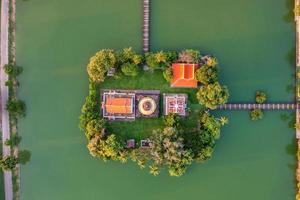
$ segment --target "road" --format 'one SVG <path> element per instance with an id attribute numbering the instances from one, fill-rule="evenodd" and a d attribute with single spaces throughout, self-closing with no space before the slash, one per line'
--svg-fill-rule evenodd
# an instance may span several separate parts
<path id="1" fill-rule="evenodd" d="M 5 87 L 5 83 L 8 78 L 7 74 L 5 73 L 3 69 L 4 65 L 8 63 L 8 30 L 9 4 L 9 0 L 2 0 L 1 3 L 1 31 L 0 46 L 1 44 L 0 53 L 0 78 L 1 106 L 2 128 L 3 155 L 4 156 L 10 155 L 11 153 L 10 146 L 4 145 L 5 141 L 10 138 L 9 125 L 9 117 L 8 113 L 5 108 L 8 97 L 8 89 L 6 85 Z M 12 180 L 12 173 L 9 171 L 5 171 L 4 174 L 5 200 L 11 200 L 13 199 Z"/>

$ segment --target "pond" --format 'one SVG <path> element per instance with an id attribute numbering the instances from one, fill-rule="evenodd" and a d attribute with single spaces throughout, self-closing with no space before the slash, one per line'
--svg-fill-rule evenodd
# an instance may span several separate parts
<path id="1" fill-rule="evenodd" d="M 266 112 L 264 120 L 254 123 L 250 121 L 247 112 L 216 112 L 229 117 L 231 123 L 224 128 L 213 158 L 205 164 L 194 164 L 183 178 L 171 178 L 165 173 L 158 177 L 152 177 L 146 170 L 141 172 L 135 164 L 104 163 L 91 157 L 86 148 L 86 140 L 78 128 L 78 116 L 88 90 L 86 67 L 89 57 L 102 48 L 120 49 L 130 45 L 140 52 L 142 48 L 142 1 L 138 0 L 84 0 L 30 0 L 17 2 L 17 63 L 25 68 L 20 78 L 19 96 L 27 102 L 28 114 L 19 124 L 19 131 L 23 138 L 21 147 L 32 151 L 32 158 L 30 163 L 22 167 L 21 174 L 22 200 L 79 200 L 86 199 L 90 200 L 103 199 L 109 200 L 124 199 L 168 199 L 243 200 L 293 200 L 295 193 L 295 149 L 294 132 L 280 117 L 281 112 Z M 199 48 L 204 53 L 213 54 L 218 57 L 221 68 L 221 81 L 231 89 L 230 102 L 246 102 L 253 101 L 255 90 L 260 89 L 267 91 L 270 102 L 293 101 L 293 94 L 288 91 L 294 82 L 293 75 L 294 28 L 289 15 L 290 1 L 274 0 L 226 0 L 183 0 L 152 0 L 151 45 L 153 50 L 164 49 Z"/>

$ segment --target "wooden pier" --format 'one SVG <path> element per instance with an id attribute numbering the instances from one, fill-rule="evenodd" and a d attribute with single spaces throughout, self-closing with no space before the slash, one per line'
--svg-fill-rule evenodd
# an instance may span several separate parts
<path id="1" fill-rule="evenodd" d="M 150 28 L 149 30 L 150 22 L 150 0 L 143 0 L 143 52 L 145 53 L 149 52 L 150 44 L 149 38 Z"/>
<path id="2" fill-rule="evenodd" d="M 217 108 L 220 110 L 250 110 L 254 109 L 271 110 L 298 110 L 300 107 L 298 104 L 290 103 L 283 103 L 257 104 L 249 104 L 241 103 L 238 103 L 234 104 L 229 104 L 219 105 Z"/>

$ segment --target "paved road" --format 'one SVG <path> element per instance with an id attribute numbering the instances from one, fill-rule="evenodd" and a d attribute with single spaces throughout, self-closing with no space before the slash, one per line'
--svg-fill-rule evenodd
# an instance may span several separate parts
<path id="1" fill-rule="evenodd" d="M 0 41 L 1 45 L 0 52 L 0 79 L 1 105 L 2 127 L 3 154 L 4 156 L 12 154 L 9 146 L 5 145 L 4 144 L 5 141 L 10 138 L 9 125 L 9 117 L 8 113 L 5 108 L 6 103 L 8 98 L 8 89 L 5 85 L 5 83 L 8 78 L 3 69 L 3 66 L 8 63 L 8 21 L 9 0 L 2 0 L 1 9 L 1 36 Z M 4 178 L 5 196 L 5 200 L 12 200 L 13 198 L 12 185 L 12 173 L 10 172 L 4 172 Z"/>

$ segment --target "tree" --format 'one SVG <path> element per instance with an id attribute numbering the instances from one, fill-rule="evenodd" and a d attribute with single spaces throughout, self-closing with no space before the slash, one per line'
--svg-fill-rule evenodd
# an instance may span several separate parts
<path id="1" fill-rule="evenodd" d="M 163 76 L 167 82 L 171 82 L 173 78 L 173 72 L 171 67 L 167 68 L 163 71 Z"/>
<path id="2" fill-rule="evenodd" d="M 196 50 L 191 49 L 187 49 L 182 51 L 181 51 L 178 56 L 178 60 L 181 62 L 186 63 L 198 63 L 200 58 L 200 52 Z"/>
<path id="3" fill-rule="evenodd" d="M 136 65 L 128 63 L 123 64 L 121 67 L 121 71 L 125 74 L 123 75 L 130 76 L 137 76 L 138 74 L 138 69 Z"/>
<path id="4" fill-rule="evenodd" d="M 19 75 L 23 72 L 23 68 L 19 66 L 8 64 L 4 66 L 4 69 L 5 73 L 13 77 L 15 77 Z"/>
<path id="5" fill-rule="evenodd" d="M 256 103 L 263 104 L 267 99 L 266 93 L 265 93 L 261 91 L 256 91 L 256 95 L 255 99 Z"/>
<path id="6" fill-rule="evenodd" d="M 156 166 L 167 166 L 171 176 L 181 176 L 185 171 L 187 165 L 190 165 L 193 159 L 193 155 L 190 149 L 186 149 L 183 142 L 183 138 L 179 136 L 177 130 L 172 127 L 167 127 L 162 130 L 154 130 L 150 138 L 152 142 L 150 152 L 151 158 Z"/>
<path id="7" fill-rule="evenodd" d="M 110 160 L 120 161 L 124 162 L 124 157 L 126 160 L 126 152 L 125 154 L 124 148 L 118 140 L 117 141 L 116 135 L 112 134 L 107 137 L 106 138 L 101 136 L 100 134 L 96 134 L 89 142 L 88 147 L 89 150 L 91 155 L 95 157 L 97 156 L 101 158 L 105 161 Z"/>
<path id="8" fill-rule="evenodd" d="M 151 70 L 160 69 L 165 69 L 169 67 L 170 67 L 171 64 L 177 60 L 177 53 L 173 51 L 166 52 L 162 51 L 160 51 L 155 53 L 151 52 L 145 54 L 146 62 L 147 65 L 149 66 Z"/>
<path id="9" fill-rule="evenodd" d="M 13 116 L 17 118 L 20 117 L 24 117 L 26 112 L 26 106 L 24 101 L 20 100 L 8 100 L 7 105 L 6 103 L 6 108 L 9 113 Z"/>
<path id="10" fill-rule="evenodd" d="M 103 135 L 106 123 L 107 122 L 103 119 L 97 118 L 95 119 L 94 119 L 88 122 L 86 128 L 86 132 L 85 130 L 86 136 L 89 140 L 90 139 L 96 134 L 101 134 L 99 135 L 105 136 Z"/>
<path id="11" fill-rule="evenodd" d="M 218 105 L 221 105 L 226 103 L 229 97 L 229 94 L 228 90 L 226 86 L 222 86 L 217 82 L 215 83 L 206 85 L 201 87 L 197 93 L 197 98 L 200 104 L 205 106 L 210 109 L 216 109 Z"/>
<path id="12" fill-rule="evenodd" d="M 89 94 L 86 98 L 85 102 L 81 110 L 80 120 L 79 125 L 80 129 L 84 131 L 86 130 L 86 127 L 89 122 L 94 119 L 98 119 L 100 117 L 98 100 L 98 96 L 96 90 L 97 90 L 96 85 L 95 83 L 91 82 L 90 81 L 89 88 Z"/>
<path id="13" fill-rule="evenodd" d="M 95 82 L 103 82 L 105 78 L 105 76 L 107 72 L 110 67 L 115 67 L 116 62 L 116 58 L 114 53 L 113 50 L 107 49 L 103 49 L 98 52 L 91 58 L 89 63 L 87 67 L 87 69 L 90 79 Z"/>
<path id="14" fill-rule="evenodd" d="M 117 60 L 118 66 L 122 66 L 124 64 L 129 63 L 136 66 L 136 67 L 140 64 L 142 63 L 142 56 L 135 53 L 135 51 L 133 51 L 132 47 L 128 47 L 130 48 L 125 48 L 121 51 L 117 53 Z"/>
<path id="15" fill-rule="evenodd" d="M 164 116 L 164 123 L 166 127 L 178 127 L 179 125 L 180 118 L 178 114 L 174 113 L 169 113 L 168 115 Z"/>
<path id="16" fill-rule="evenodd" d="M 219 120 L 222 126 L 226 125 L 226 123 L 227 125 L 229 121 L 227 117 L 221 117 Z"/>
<path id="17" fill-rule="evenodd" d="M 5 141 L 5 145 L 9 145 L 13 147 L 19 145 L 19 143 L 20 143 L 22 138 L 19 136 L 15 134 L 12 134 L 10 138 L 10 139 Z"/>
<path id="18" fill-rule="evenodd" d="M 155 176 L 159 175 L 159 170 L 158 166 L 154 165 L 150 165 L 152 166 L 149 166 L 150 170 L 150 174 L 154 175 Z"/>
<path id="19" fill-rule="evenodd" d="M 256 121 L 262 119 L 264 115 L 261 109 L 252 109 L 254 110 L 250 111 L 250 116 L 251 120 Z"/>
<path id="20" fill-rule="evenodd" d="M 18 158 L 19 162 L 24 165 L 25 164 L 30 161 L 31 157 L 31 152 L 27 150 L 21 150 L 20 152 L 19 150 Z"/>
<path id="21" fill-rule="evenodd" d="M 218 62 L 216 58 L 211 56 L 208 56 L 206 61 L 206 65 L 210 67 L 214 67 L 218 65 Z"/>
<path id="22" fill-rule="evenodd" d="M 0 165 L 3 170 L 13 170 L 19 162 L 17 158 L 13 156 L 5 156 L 7 157 L 3 157 L 0 161 Z"/>
<path id="23" fill-rule="evenodd" d="M 218 82 L 218 72 L 217 67 L 210 67 L 206 65 L 202 66 L 196 70 L 196 79 L 203 84 L 206 84 L 204 85 L 215 83 L 217 80 Z"/>

